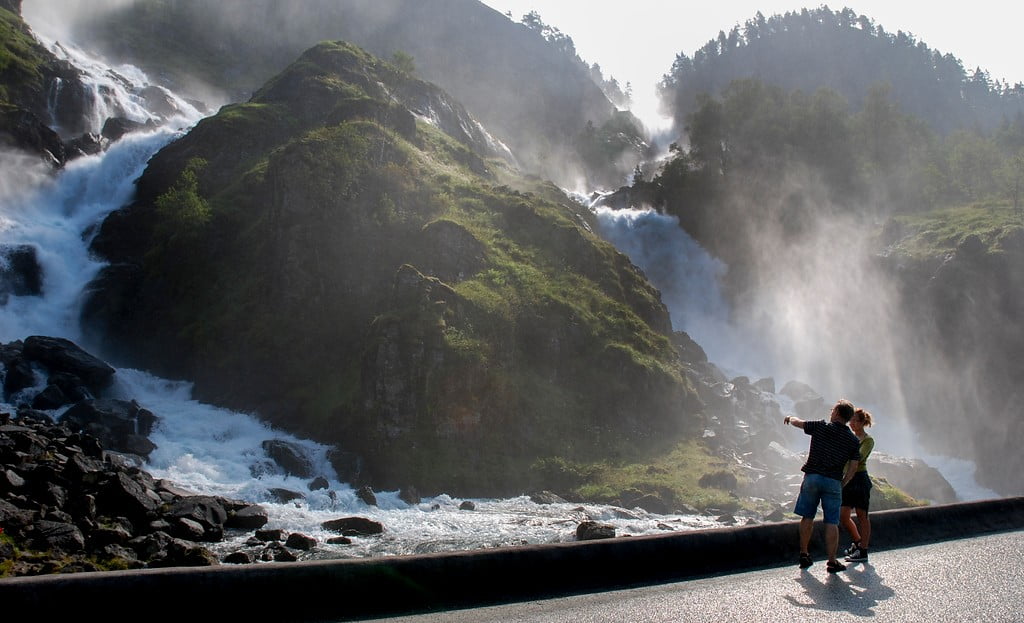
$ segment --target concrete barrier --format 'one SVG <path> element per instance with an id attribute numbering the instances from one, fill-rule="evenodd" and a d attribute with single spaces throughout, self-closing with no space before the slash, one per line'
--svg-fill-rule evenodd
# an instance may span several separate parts
<path id="1" fill-rule="evenodd" d="M 150 621 L 210 621 L 225 617 L 250 617 L 257 621 L 339 621 L 478 606 L 675 581 L 720 574 L 797 564 L 798 552 L 797 521 L 594 541 L 398 557 L 143 570 L 0 579 L 0 605 L 5 613 L 23 613 L 35 620 L 81 619 L 130 617 Z M 872 513 L 872 552 L 1024 528 L 1024 496 Z M 817 560 L 824 559 L 821 523 L 817 522 L 811 550 Z"/>

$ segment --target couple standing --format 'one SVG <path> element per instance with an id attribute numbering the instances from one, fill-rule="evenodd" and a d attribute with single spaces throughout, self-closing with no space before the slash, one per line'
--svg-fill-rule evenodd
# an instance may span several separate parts
<path id="1" fill-rule="evenodd" d="M 832 573 L 845 570 L 846 566 L 837 560 L 839 520 L 851 534 L 853 542 L 846 558 L 849 562 L 866 561 L 870 529 L 868 506 L 871 485 L 866 469 L 866 460 L 874 446 L 874 441 L 863 429 L 872 425 L 872 415 L 862 409 L 856 409 L 848 400 L 839 400 L 833 407 L 829 420 L 805 421 L 793 416 L 786 416 L 784 423 L 803 429 L 811 438 L 807 461 L 801 469 L 805 474 L 794 512 L 801 517 L 799 530 L 800 540 L 800 568 L 805 569 L 814 564 L 808 552 L 814 518 L 820 502 L 824 517 L 826 549 L 828 557 L 827 570 Z M 857 519 L 856 524 L 851 517 L 851 509 L 856 509 Z"/>

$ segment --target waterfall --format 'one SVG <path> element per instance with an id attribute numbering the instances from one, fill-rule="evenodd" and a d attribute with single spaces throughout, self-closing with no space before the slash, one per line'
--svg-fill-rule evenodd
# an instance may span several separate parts
<path id="1" fill-rule="evenodd" d="M 377 506 L 368 506 L 348 483 L 340 482 L 327 458 L 327 447 L 268 428 L 255 414 L 237 412 L 193 400 L 191 383 L 159 378 L 141 370 L 119 369 L 105 397 L 136 401 L 159 418 L 150 439 L 158 446 L 142 467 L 152 475 L 197 493 L 224 496 L 264 505 L 270 519 L 267 527 L 302 532 L 321 541 L 314 557 L 354 557 L 419 553 L 575 540 L 575 526 L 585 518 L 614 525 L 620 534 L 654 534 L 670 529 L 701 529 L 720 526 L 714 518 L 700 515 L 660 516 L 637 509 L 627 511 L 607 505 L 557 503 L 540 505 L 525 497 L 475 501 L 473 513 L 459 509 L 463 500 L 442 495 L 411 504 L 401 500 L 398 491 L 375 492 Z M 82 69 L 88 89 L 95 97 L 89 124 L 94 130 L 102 126 L 106 115 L 124 114 L 153 128 L 125 135 L 99 154 L 77 158 L 56 174 L 36 159 L 23 154 L 0 152 L 0 272 L 3 268 L 3 249 L 30 248 L 39 267 L 41 286 L 39 293 L 10 293 L 0 304 L 0 344 L 36 335 L 64 337 L 85 347 L 78 321 L 83 289 L 103 266 L 88 251 L 92 233 L 109 213 L 131 202 L 135 183 L 152 155 L 203 118 L 196 109 L 173 94 L 164 91 L 180 113 L 166 117 L 147 110 L 141 92 L 153 86 L 142 71 L 125 65 L 113 71 L 81 50 L 50 43 L 51 49 Z M 341 547 L 323 544 L 330 535 L 319 526 L 324 521 L 353 513 L 378 521 L 386 527 L 386 535 Z M 261 445 L 268 439 L 281 439 L 306 452 L 315 473 L 329 482 L 327 489 L 310 490 L 311 479 L 287 475 L 271 461 Z M 38 385 L 0 403 L 0 412 L 15 413 L 21 399 L 42 389 L 46 380 L 37 374 Z M 238 549 L 251 534 L 243 534 L 209 546 L 217 554 Z M 301 494 L 298 499 L 282 503 L 275 492 L 283 489 Z M 49 415 L 58 418 L 66 409 L 57 409 Z"/>
<path id="2" fill-rule="evenodd" d="M 843 365 L 825 358 L 799 368 L 787 364 L 787 358 L 800 359 L 802 348 L 793 345 L 803 332 L 814 335 L 812 342 L 825 343 L 826 334 L 838 327 L 848 335 L 831 338 L 840 345 L 862 339 L 871 332 L 866 328 L 839 325 L 854 322 L 842 317 L 815 330 L 802 311 L 787 319 L 795 306 L 787 307 L 785 299 L 792 298 L 811 308 L 815 298 L 825 298 L 827 275 L 805 280 L 803 290 L 783 285 L 784 279 L 770 282 L 770 294 L 758 294 L 752 300 L 783 317 L 764 322 L 765 313 L 736 313 L 723 298 L 720 282 L 728 267 L 701 247 L 679 225 L 678 218 L 647 208 L 610 208 L 601 203 L 606 194 L 597 193 L 587 196 L 570 192 L 577 201 L 589 207 L 598 219 L 599 234 L 628 256 L 660 291 L 675 330 L 685 331 L 705 350 L 709 360 L 731 377 L 747 376 L 752 379 L 781 376 L 782 383 L 795 377 L 818 389 L 835 387 L 837 375 L 845 380 L 866 376 L 857 364 L 865 363 L 882 368 L 868 379 L 875 384 L 854 402 L 876 415 L 876 424 L 871 431 L 879 451 L 889 455 L 920 458 L 937 469 L 950 482 L 961 501 L 997 498 L 999 494 L 978 484 L 974 479 L 975 465 L 970 460 L 933 454 L 921 447 L 909 418 L 903 412 L 898 370 L 884 369 L 886 348 L 897 348 L 895 340 L 867 351 L 874 358 Z M 852 271 L 858 282 L 854 289 L 877 292 L 871 273 Z M 891 321 L 878 313 L 859 320 L 881 326 L 882 342 L 886 342 L 885 330 L 893 331 Z M 806 439 L 791 435 L 789 450 L 806 451 Z M 775 395 L 771 398 L 782 406 L 793 404 L 785 395 Z"/>

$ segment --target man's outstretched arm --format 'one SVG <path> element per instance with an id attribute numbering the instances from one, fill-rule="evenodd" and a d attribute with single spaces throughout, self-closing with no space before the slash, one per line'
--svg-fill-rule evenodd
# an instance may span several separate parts
<path id="1" fill-rule="evenodd" d="M 795 416 L 786 416 L 783 422 L 787 425 L 791 425 L 801 429 L 805 428 L 804 427 L 805 421 Z"/>

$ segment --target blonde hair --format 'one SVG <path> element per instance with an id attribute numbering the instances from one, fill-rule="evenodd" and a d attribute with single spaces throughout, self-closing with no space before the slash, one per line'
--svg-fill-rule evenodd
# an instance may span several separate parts
<path id="1" fill-rule="evenodd" d="M 860 418 L 863 422 L 864 427 L 872 427 L 873 419 L 871 413 L 861 408 L 857 408 L 855 411 L 855 417 Z"/>

